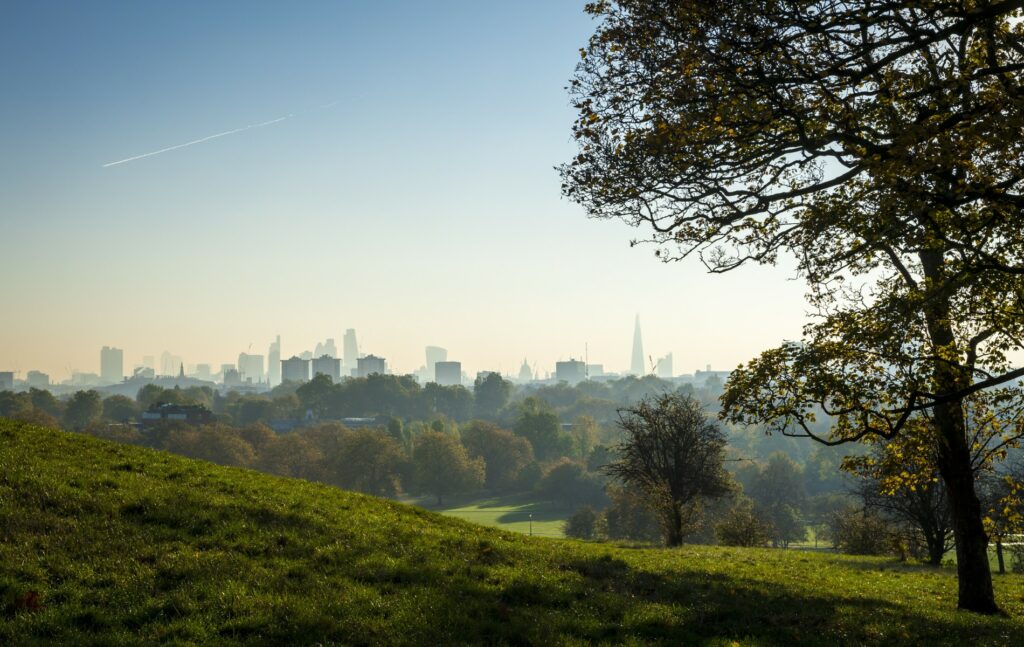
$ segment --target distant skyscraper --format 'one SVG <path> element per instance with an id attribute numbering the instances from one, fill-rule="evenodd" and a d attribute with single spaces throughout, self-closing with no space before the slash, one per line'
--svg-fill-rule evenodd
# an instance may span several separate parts
<path id="1" fill-rule="evenodd" d="M 181 364 L 183 363 L 181 357 L 172 354 L 165 350 L 161 355 L 160 360 L 160 366 L 159 375 L 168 376 L 176 376 L 179 372 Z"/>
<path id="2" fill-rule="evenodd" d="M 341 376 L 341 360 L 326 354 L 314 359 L 311 362 L 313 378 L 320 373 L 331 378 L 333 383 L 339 383 Z"/>
<path id="3" fill-rule="evenodd" d="M 325 356 L 325 355 L 331 358 L 338 358 L 338 351 L 334 338 L 328 338 L 325 343 L 317 343 L 313 354 L 314 358 L 319 358 Z"/>
<path id="4" fill-rule="evenodd" d="M 349 370 L 357 368 L 358 350 L 358 346 L 356 336 L 356 331 L 353 329 L 347 329 L 344 336 L 343 342 L 344 364 Z"/>
<path id="5" fill-rule="evenodd" d="M 434 381 L 441 386 L 450 386 L 462 384 L 462 374 L 461 363 L 456 361 L 447 361 L 442 360 L 434 362 Z"/>
<path id="6" fill-rule="evenodd" d="M 261 383 L 264 378 L 264 357 L 261 355 L 253 355 L 245 353 L 241 353 L 238 358 L 238 370 L 240 377 L 242 383 L 252 382 L 253 383 Z"/>
<path id="7" fill-rule="evenodd" d="M 310 361 L 294 356 L 292 358 L 280 361 L 281 367 L 281 376 L 283 381 L 300 382 L 305 382 L 309 381 L 309 375 Z"/>
<path id="8" fill-rule="evenodd" d="M 12 391 L 14 387 L 14 373 L 9 371 L 2 371 L 0 374 L 0 391 Z"/>
<path id="9" fill-rule="evenodd" d="M 366 377 L 372 374 L 377 373 L 382 375 L 386 373 L 386 360 L 383 358 L 372 355 L 357 359 L 357 377 Z"/>
<path id="10" fill-rule="evenodd" d="M 101 366 L 100 375 L 103 382 L 112 384 L 121 382 L 124 378 L 123 359 L 123 350 L 121 349 L 104 346 L 101 350 L 100 364 Z"/>
<path id="11" fill-rule="evenodd" d="M 268 353 L 268 370 L 269 386 L 274 387 L 281 383 L 281 357 L 280 353 L 281 349 L 280 339 L 280 335 L 277 335 L 276 340 L 270 345 Z"/>
<path id="12" fill-rule="evenodd" d="M 212 370 L 210 364 L 197 364 L 195 368 L 195 378 L 202 380 L 210 381 L 212 377 Z"/>
<path id="13" fill-rule="evenodd" d="M 47 389 L 50 385 L 49 375 L 36 370 L 32 370 L 27 373 L 26 379 L 27 383 L 30 388 Z"/>
<path id="14" fill-rule="evenodd" d="M 672 353 L 668 353 L 667 355 L 659 359 L 657 363 L 657 374 L 659 378 L 670 379 L 674 376 L 673 357 Z"/>
<path id="15" fill-rule="evenodd" d="M 435 368 L 436 363 L 447 361 L 447 350 L 443 348 L 435 346 L 427 346 L 425 349 L 427 375 L 436 377 Z"/>
<path id="16" fill-rule="evenodd" d="M 574 385 L 586 380 L 586 363 L 577 360 L 571 359 L 567 361 L 556 362 L 556 381 L 564 381 L 572 385 Z"/>
<path id="17" fill-rule="evenodd" d="M 630 373 L 637 376 L 641 376 L 646 374 L 644 366 L 644 357 L 641 332 L 639 319 L 639 315 L 636 315 L 633 343 Z"/>

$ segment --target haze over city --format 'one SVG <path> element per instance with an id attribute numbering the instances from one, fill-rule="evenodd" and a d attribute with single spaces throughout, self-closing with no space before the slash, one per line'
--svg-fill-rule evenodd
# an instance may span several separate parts
<path id="1" fill-rule="evenodd" d="M 167 350 L 190 364 L 234 362 L 240 352 L 262 352 L 280 334 L 285 358 L 355 327 L 363 351 L 385 356 L 394 372 L 412 372 L 422 365 L 424 345 L 442 345 L 469 370 L 516 371 L 524 358 L 551 371 L 555 360 L 584 357 L 620 372 L 629 366 L 634 315 L 640 314 L 649 355 L 674 354 L 677 372 L 732 367 L 785 339 L 799 338 L 804 313 L 803 286 L 787 268 L 708 276 L 697 260 L 665 265 L 645 246 L 629 247 L 636 232 L 620 222 L 587 221 L 581 208 L 561 199 L 556 167 L 575 153 L 568 129 L 574 115 L 563 90 L 592 24 L 573 3 L 526 2 L 500 6 L 444 2 L 421 6 L 391 3 L 320 3 L 295 10 L 269 4 L 221 5 L 21 4 L 7 8 L 0 29 L 0 80 L 6 89 L 0 111 L 0 251 L 8 268 L 0 280 L 0 297 L 7 312 L 0 334 L 0 370 L 41 370 L 60 381 L 74 371 L 97 372 L 99 347 L 124 348 L 126 367 Z"/>

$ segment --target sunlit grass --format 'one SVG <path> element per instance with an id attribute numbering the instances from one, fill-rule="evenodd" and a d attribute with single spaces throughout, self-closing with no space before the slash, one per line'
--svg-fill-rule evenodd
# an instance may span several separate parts
<path id="1" fill-rule="evenodd" d="M 424 507 L 438 513 L 476 523 L 534 536 L 557 538 L 564 538 L 564 524 L 572 511 L 545 501 L 538 500 L 528 495 L 518 494 L 467 501 L 457 501 L 449 505 L 435 506 L 424 501 Z"/>
<path id="2" fill-rule="evenodd" d="M 902 565 L 888 560 L 782 550 L 692 547 L 675 550 L 637 549 L 525 536 L 319 485 L 216 466 L 159 452 L 0 421 L 0 644 L 135 644 L 139 643 L 378 644 L 528 643 L 537 644 L 651 643 L 680 644 L 1019 644 L 1024 631 L 1024 577 L 996 577 L 998 601 L 1012 618 L 985 617 L 955 612 L 956 580 L 949 570 Z"/>

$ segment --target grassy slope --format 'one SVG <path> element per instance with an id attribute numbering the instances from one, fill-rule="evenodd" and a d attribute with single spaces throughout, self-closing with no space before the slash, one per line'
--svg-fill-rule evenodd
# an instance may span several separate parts
<path id="1" fill-rule="evenodd" d="M 535 643 L 646 642 L 725 644 L 860 643 L 1013 644 L 1024 637 L 1024 582 L 1020 576 L 998 578 L 998 597 L 1014 619 L 988 618 L 954 612 L 955 582 L 949 571 L 930 571 L 873 559 L 781 551 L 694 547 L 677 550 L 637 550 L 522 536 L 319 485 L 219 467 L 158 452 L 0 421 L 0 644 L 157 642 L 376 643 L 531 642 Z"/>

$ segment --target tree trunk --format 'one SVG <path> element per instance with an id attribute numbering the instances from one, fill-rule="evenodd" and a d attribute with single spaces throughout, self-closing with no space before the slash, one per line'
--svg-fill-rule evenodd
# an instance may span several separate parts
<path id="1" fill-rule="evenodd" d="M 922 495 L 920 499 L 923 514 L 917 517 L 921 532 L 925 540 L 928 558 L 927 564 L 934 566 L 939 566 L 946 551 L 946 538 L 947 530 L 942 523 L 936 523 L 932 515 L 927 512 L 933 509 L 929 499 Z"/>
<path id="2" fill-rule="evenodd" d="M 679 547 L 682 543 L 682 515 L 677 505 L 673 503 L 665 519 L 665 528 L 666 534 L 665 538 L 666 546 L 671 547 Z"/>
<path id="3" fill-rule="evenodd" d="M 958 585 L 958 608 L 988 614 L 999 613 L 994 597 L 988 557 L 988 538 L 982 523 L 981 506 L 974 487 L 974 475 L 970 458 L 970 451 L 962 428 L 963 419 L 959 403 L 936 407 L 934 413 L 941 437 L 939 452 L 939 468 L 947 489 L 956 546 Z"/>
<path id="4" fill-rule="evenodd" d="M 926 535 L 926 539 L 928 554 L 928 564 L 935 566 L 939 566 L 945 553 L 945 537 L 930 533 Z"/>
<path id="5" fill-rule="evenodd" d="M 981 506 L 975 490 L 974 473 L 965 427 L 966 423 L 962 399 L 934 406 L 932 412 L 938 435 L 938 469 L 946 486 L 956 548 L 958 584 L 958 608 L 985 614 L 997 613 L 988 558 L 988 538 L 982 522 Z M 950 288 L 945 272 L 943 249 L 929 249 L 919 253 L 923 272 L 935 291 L 927 295 L 924 312 L 933 353 L 939 358 L 945 353 L 959 353 L 960 346 L 952 326 L 952 310 Z M 935 392 L 939 394 L 954 393 L 971 384 L 973 377 L 967 369 L 954 362 L 937 361 L 933 375 Z"/>
<path id="6" fill-rule="evenodd" d="M 1003 549 L 1001 538 L 997 537 L 995 542 L 998 565 L 998 569 L 999 574 L 1005 574 L 1005 567 Z"/>

